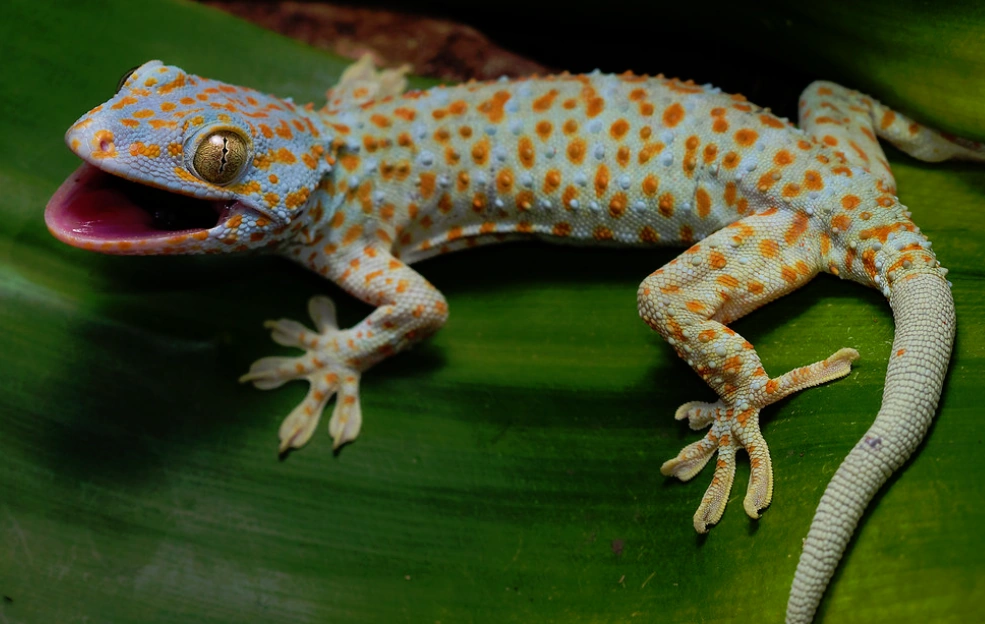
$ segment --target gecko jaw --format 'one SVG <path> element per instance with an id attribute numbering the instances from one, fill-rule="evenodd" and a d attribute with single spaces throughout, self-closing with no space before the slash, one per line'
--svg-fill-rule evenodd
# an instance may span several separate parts
<path id="1" fill-rule="evenodd" d="M 180 242 L 191 237 L 202 240 L 234 215 L 260 215 L 242 202 L 231 200 L 205 200 L 158 189 L 121 178 L 85 162 L 62 185 L 46 205 L 45 219 L 48 229 L 58 239 L 73 246 L 111 253 L 138 253 L 174 243 L 176 252 L 180 252 Z"/>

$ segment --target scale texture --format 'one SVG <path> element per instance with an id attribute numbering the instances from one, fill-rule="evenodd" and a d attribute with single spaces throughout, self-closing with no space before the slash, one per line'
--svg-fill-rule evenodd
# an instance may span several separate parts
<path id="1" fill-rule="evenodd" d="M 869 432 L 850 453 L 827 487 L 805 542 L 788 605 L 787 622 L 809 622 L 869 499 L 920 443 L 935 412 L 953 341 L 955 322 L 949 284 L 928 240 L 895 195 L 895 183 L 877 136 L 920 160 L 984 159 L 981 146 L 924 127 L 864 96 L 832 83 L 814 82 L 801 95 L 799 128 L 734 94 L 662 76 L 570 74 L 406 92 L 400 71 L 377 72 L 365 59 L 348 69 L 322 109 L 197 76 L 152 60 L 129 73 L 112 99 L 83 116 L 66 134 L 68 145 L 86 162 L 50 200 L 45 216 L 51 233 L 69 244 L 110 254 L 222 253 L 256 249 L 286 255 L 331 280 L 376 309 L 355 327 L 339 329 L 331 300 L 315 296 L 309 306 L 315 329 L 286 319 L 267 323 L 276 342 L 304 350 L 299 358 L 263 357 L 241 379 L 266 390 L 300 378 L 310 383 L 309 396 L 286 417 L 279 432 L 282 452 L 308 442 L 329 400 L 336 398 L 328 428 L 336 447 L 356 439 L 361 425 L 359 378 L 372 365 L 437 331 L 449 315 L 445 298 L 409 265 L 430 256 L 490 243 L 529 237 L 582 245 L 633 246 L 681 245 L 688 250 L 644 279 L 638 291 L 639 313 L 719 395 L 717 403 L 688 402 L 675 417 L 709 433 L 662 466 L 662 472 L 689 481 L 717 454 L 713 477 L 693 520 L 701 534 L 721 519 L 732 485 L 737 451 L 745 450 L 753 467 L 743 508 L 754 519 L 771 503 L 773 478 L 769 449 L 759 429 L 759 410 L 793 392 L 845 376 L 859 353 L 847 347 L 816 363 L 771 377 L 752 345 L 728 326 L 730 322 L 801 286 L 822 271 L 880 289 L 894 310 L 897 331 L 881 409 Z"/>

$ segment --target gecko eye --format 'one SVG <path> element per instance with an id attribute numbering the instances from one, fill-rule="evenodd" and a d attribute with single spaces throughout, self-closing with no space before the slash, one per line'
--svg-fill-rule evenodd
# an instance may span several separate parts
<path id="1" fill-rule="evenodd" d="M 197 146 L 192 162 L 194 173 L 204 180 L 213 184 L 222 185 L 229 183 L 237 177 L 242 170 L 247 160 L 248 152 L 248 144 L 242 135 L 232 130 L 225 129 L 215 131 L 206 136 Z"/>
<path id="2" fill-rule="evenodd" d="M 119 80 L 116 88 L 116 92 L 119 92 L 130 77 L 139 66 L 134 66 L 127 71 Z"/>

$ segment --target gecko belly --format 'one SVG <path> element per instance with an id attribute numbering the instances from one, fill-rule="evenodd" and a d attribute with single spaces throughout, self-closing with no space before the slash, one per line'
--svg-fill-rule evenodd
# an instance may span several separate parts
<path id="1" fill-rule="evenodd" d="M 236 214 L 253 212 L 240 202 L 227 200 L 204 200 L 139 184 L 108 173 L 89 163 L 84 163 L 64 182 L 48 203 L 45 210 L 45 221 L 50 232 L 62 241 L 74 246 L 112 253 L 126 253 L 130 250 L 137 251 L 141 243 L 161 242 L 178 237 L 199 235 L 203 236 Z"/>

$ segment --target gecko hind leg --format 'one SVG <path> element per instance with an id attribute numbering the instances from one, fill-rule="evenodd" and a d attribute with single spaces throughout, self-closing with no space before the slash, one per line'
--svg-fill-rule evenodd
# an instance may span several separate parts
<path id="1" fill-rule="evenodd" d="M 752 519 L 771 503 L 773 487 L 772 466 L 768 446 L 759 429 L 760 409 L 798 390 L 845 376 L 858 355 L 853 349 L 841 349 L 828 358 L 773 378 L 767 375 L 754 346 L 725 324 L 805 284 L 820 270 L 822 256 L 813 241 L 818 237 L 805 235 L 811 223 L 799 214 L 774 210 L 754 214 L 716 232 L 644 280 L 639 290 L 639 308 L 642 319 L 659 332 L 720 397 L 717 402 L 689 402 L 679 408 L 675 415 L 678 420 L 687 419 L 692 429 L 711 428 L 704 438 L 689 445 L 660 469 L 663 474 L 690 481 L 718 453 L 713 479 L 694 517 L 694 528 L 701 534 L 721 519 L 734 478 L 736 450 L 744 449 L 750 457 L 751 473 L 743 508 Z"/>

